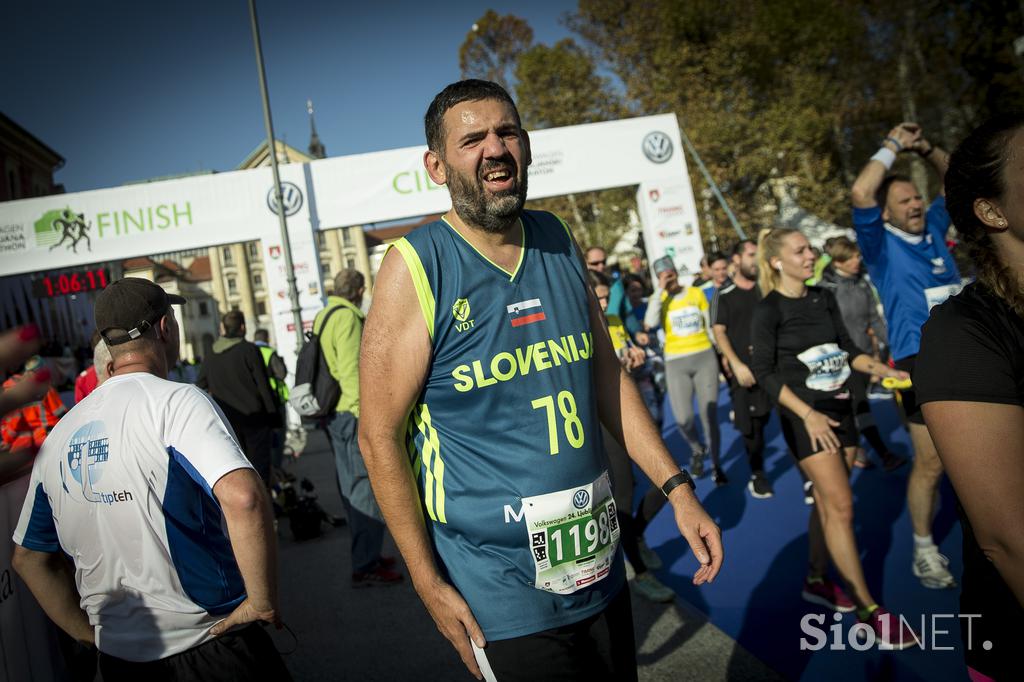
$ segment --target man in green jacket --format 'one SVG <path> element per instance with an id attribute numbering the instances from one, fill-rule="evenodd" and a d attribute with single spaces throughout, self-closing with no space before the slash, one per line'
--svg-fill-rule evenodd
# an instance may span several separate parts
<path id="1" fill-rule="evenodd" d="M 319 335 L 323 352 L 332 375 L 342 389 L 335 412 L 327 421 L 327 432 L 334 454 L 340 492 L 348 515 L 352 547 L 352 586 L 357 587 L 397 584 L 404 577 L 392 569 L 394 558 L 381 556 L 385 524 L 372 490 L 357 438 L 360 408 L 358 363 L 364 316 L 360 308 L 366 281 L 361 273 L 352 269 L 343 269 L 336 275 L 334 283 L 335 294 L 329 297 L 327 307 L 314 319 L 314 332 Z M 327 319 L 327 313 L 336 308 L 340 309 Z"/>

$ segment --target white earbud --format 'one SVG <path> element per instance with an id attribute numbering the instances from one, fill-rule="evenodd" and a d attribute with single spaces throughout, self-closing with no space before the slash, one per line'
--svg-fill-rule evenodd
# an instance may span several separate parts
<path id="1" fill-rule="evenodd" d="M 782 266 L 781 262 L 777 263 L 776 263 L 775 267 L 781 274 L 782 270 Z"/>

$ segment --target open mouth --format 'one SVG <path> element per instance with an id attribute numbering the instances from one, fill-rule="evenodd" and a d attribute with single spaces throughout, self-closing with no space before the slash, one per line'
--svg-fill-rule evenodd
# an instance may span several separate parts
<path id="1" fill-rule="evenodd" d="M 497 168 L 486 171 L 482 174 L 483 184 L 490 190 L 496 192 L 511 189 L 514 183 L 514 177 L 511 169 L 505 168 Z"/>

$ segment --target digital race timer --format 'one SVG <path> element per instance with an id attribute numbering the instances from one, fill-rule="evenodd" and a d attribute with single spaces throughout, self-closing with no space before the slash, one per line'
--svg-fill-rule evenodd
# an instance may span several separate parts
<path id="1" fill-rule="evenodd" d="M 33 294 L 39 298 L 50 298 L 102 290 L 109 284 L 109 272 L 106 266 L 87 270 L 73 270 L 52 272 L 33 280 Z"/>

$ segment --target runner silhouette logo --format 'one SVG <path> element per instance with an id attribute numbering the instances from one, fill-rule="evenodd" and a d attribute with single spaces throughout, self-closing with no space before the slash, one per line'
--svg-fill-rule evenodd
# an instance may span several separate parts
<path id="1" fill-rule="evenodd" d="M 77 247 L 83 240 L 87 249 L 91 252 L 91 241 L 87 232 L 92 228 L 91 223 L 87 222 L 83 213 L 77 213 L 69 207 L 47 211 L 34 224 L 36 247 L 48 247 L 51 251 L 61 245 L 66 243 L 66 247 L 77 253 Z"/>

